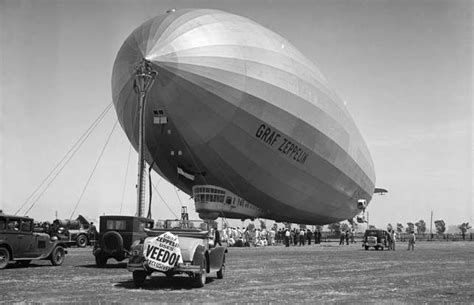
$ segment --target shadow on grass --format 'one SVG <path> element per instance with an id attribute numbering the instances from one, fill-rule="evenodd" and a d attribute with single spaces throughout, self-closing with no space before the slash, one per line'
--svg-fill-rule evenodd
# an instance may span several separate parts
<path id="1" fill-rule="evenodd" d="M 95 264 L 79 265 L 74 266 L 76 267 L 84 268 L 103 269 L 126 269 L 127 265 L 127 263 L 125 262 L 120 262 L 122 263 L 108 264 L 103 267 L 99 267 Z"/>
<path id="2" fill-rule="evenodd" d="M 132 289 L 155 290 L 184 290 L 201 289 L 195 287 L 194 281 L 191 277 L 184 275 L 169 277 L 162 275 L 148 276 L 141 288 L 137 288 L 134 283 L 132 277 L 132 273 L 130 273 L 130 281 L 125 281 L 119 282 L 113 286 L 120 288 Z M 215 280 L 212 278 L 206 278 L 206 284 L 212 283 Z"/>
<path id="3" fill-rule="evenodd" d="M 54 266 L 50 264 L 37 264 L 31 263 L 27 265 L 24 265 L 18 262 L 13 262 L 15 263 L 9 263 L 7 267 L 4 269 L 22 269 L 31 268 L 50 267 L 60 267 L 58 266 Z"/>

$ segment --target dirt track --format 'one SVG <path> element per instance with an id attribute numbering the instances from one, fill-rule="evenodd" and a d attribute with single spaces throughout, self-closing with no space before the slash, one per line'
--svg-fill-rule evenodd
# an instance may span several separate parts
<path id="1" fill-rule="evenodd" d="M 431 302 L 453 302 L 474 303 L 474 242 L 419 242 L 414 252 L 406 251 L 406 243 L 397 243 L 398 251 L 363 251 L 359 243 L 348 246 L 338 246 L 334 243 L 301 247 L 230 248 L 226 258 L 226 273 L 221 281 L 211 277 L 204 288 L 191 288 L 191 283 L 187 277 L 176 277 L 170 280 L 158 273 L 148 280 L 142 289 L 135 289 L 130 272 L 125 269 L 126 264 L 110 260 L 108 268 L 100 269 L 95 267 L 91 249 L 71 248 L 62 267 L 52 267 L 49 261 L 37 261 L 27 268 L 11 265 L 6 270 L 0 270 L 0 302 L 90 302 L 112 302 L 127 303 L 136 302 L 239 303 L 260 302 L 288 303 L 292 302 L 301 303 L 342 302 L 353 303 L 368 302 L 406 302 L 410 303 Z"/>

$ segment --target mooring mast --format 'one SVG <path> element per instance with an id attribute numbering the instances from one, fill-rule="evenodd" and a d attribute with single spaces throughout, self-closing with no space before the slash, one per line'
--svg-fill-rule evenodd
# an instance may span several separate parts
<path id="1" fill-rule="evenodd" d="M 145 136 L 145 123 L 144 116 L 146 100 L 146 96 L 149 88 L 151 88 L 154 82 L 157 72 L 152 69 L 149 61 L 143 58 L 138 67 L 137 65 L 134 85 L 135 89 L 138 94 L 139 126 L 138 160 L 138 172 L 137 195 L 137 216 L 144 217 L 145 197 L 145 189 L 146 185 L 144 180 L 145 176 L 144 144 Z"/>

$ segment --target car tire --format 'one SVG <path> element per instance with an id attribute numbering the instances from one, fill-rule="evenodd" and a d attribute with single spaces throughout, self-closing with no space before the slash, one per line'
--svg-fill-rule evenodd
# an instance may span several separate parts
<path id="1" fill-rule="evenodd" d="M 224 278 L 225 270 L 225 256 L 224 254 L 223 261 L 221 267 L 219 271 L 217 271 L 217 279 L 222 279 Z"/>
<path id="2" fill-rule="evenodd" d="M 104 268 L 107 264 L 107 262 L 108 258 L 100 254 L 99 254 L 95 256 L 95 258 L 96 266 L 100 268 Z"/>
<path id="3" fill-rule="evenodd" d="M 83 234 L 82 234 L 77 237 L 76 242 L 77 246 L 83 248 L 87 246 L 88 242 L 88 241 L 87 237 Z"/>
<path id="4" fill-rule="evenodd" d="M 366 251 L 369 250 L 369 246 L 365 246 L 365 249 Z"/>
<path id="5" fill-rule="evenodd" d="M 0 247 L 0 269 L 2 269 L 6 268 L 10 260 L 10 254 L 9 250 L 4 247 Z"/>
<path id="6" fill-rule="evenodd" d="M 200 288 L 204 286 L 206 282 L 207 276 L 207 264 L 205 255 L 202 259 L 201 264 L 201 272 L 197 273 L 194 274 L 194 281 L 195 287 Z"/>
<path id="7" fill-rule="evenodd" d="M 51 254 L 51 259 L 50 259 L 53 266 L 59 266 L 63 263 L 65 255 L 65 251 L 63 247 L 61 246 L 56 246 L 58 247 L 54 248 Z"/>
<path id="8" fill-rule="evenodd" d="M 142 287 L 145 280 L 146 280 L 147 272 L 142 270 L 136 270 L 134 271 L 133 272 L 133 280 L 136 287 L 136 288 L 140 288 Z"/>

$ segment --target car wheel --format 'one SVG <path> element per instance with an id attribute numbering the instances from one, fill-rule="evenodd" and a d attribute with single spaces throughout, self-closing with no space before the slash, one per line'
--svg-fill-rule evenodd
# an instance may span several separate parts
<path id="1" fill-rule="evenodd" d="M 365 246 L 365 250 L 369 250 L 369 246 Z"/>
<path id="2" fill-rule="evenodd" d="M 0 269 L 2 269 L 6 268 L 9 262 L 10 258 L 10 254 L 8 250 L 9 249 L 3 248 L 5 247 L 0 247 Z"/>
<path id="3" fill-rule="evenodd" d="M 86 236 L 82 234 L 77 237 L 76 242 L 77 246 L 82 248 L 87 246 L 88 240 Z"/>
<path id="4" fill-rule="evenodd" d="M 22 260 L 17 262 L 19 263 L 18 264 L 22 266 L 23 267 L 28 267 L 30 264 L 31 260 Z"/>
<path id="5" fill-rule="evenodd" d="M 65 252 L 63 247 L 61 246 L 57 246 L 53 251 L 51 255 L 51 261 L 52 265 L 57 266 L 61 265 L 63 262 L 65 256 Z"/>
<path id="6" fill-rule="evenodd" d="M 225 268 L 225 256 L 224 254 L 222 265 L 219 271 L 217 271 L 217 279 L 222 279 L 224 278 Z"/>
<path id="7" fill-rule="evenodd" d="M 108 258 L 102 255 L 99 254 L 95 256 L 95 258 L 96 266 L 100 268 L 104 268 L 106 266 Z"/>
<path id="8" fill-rule="evenodd" d="M 133 280 L 136 287 L 138 288 L 142 287 L 145 280 L 146 280 L 147 272 L 142 270 L 137 270 L 133 271 Z"/>
<path id="9" fill-rule="evenodd" d="M 196 287 L 199 288 L 203 287 L 205 285 L 207 276 L 207 271 L 206 273 L 207 267 L 206 259 L 204 256 L 201 263 L 201 272 L 197 273 L 194 274 L 194 282 Z"/>

